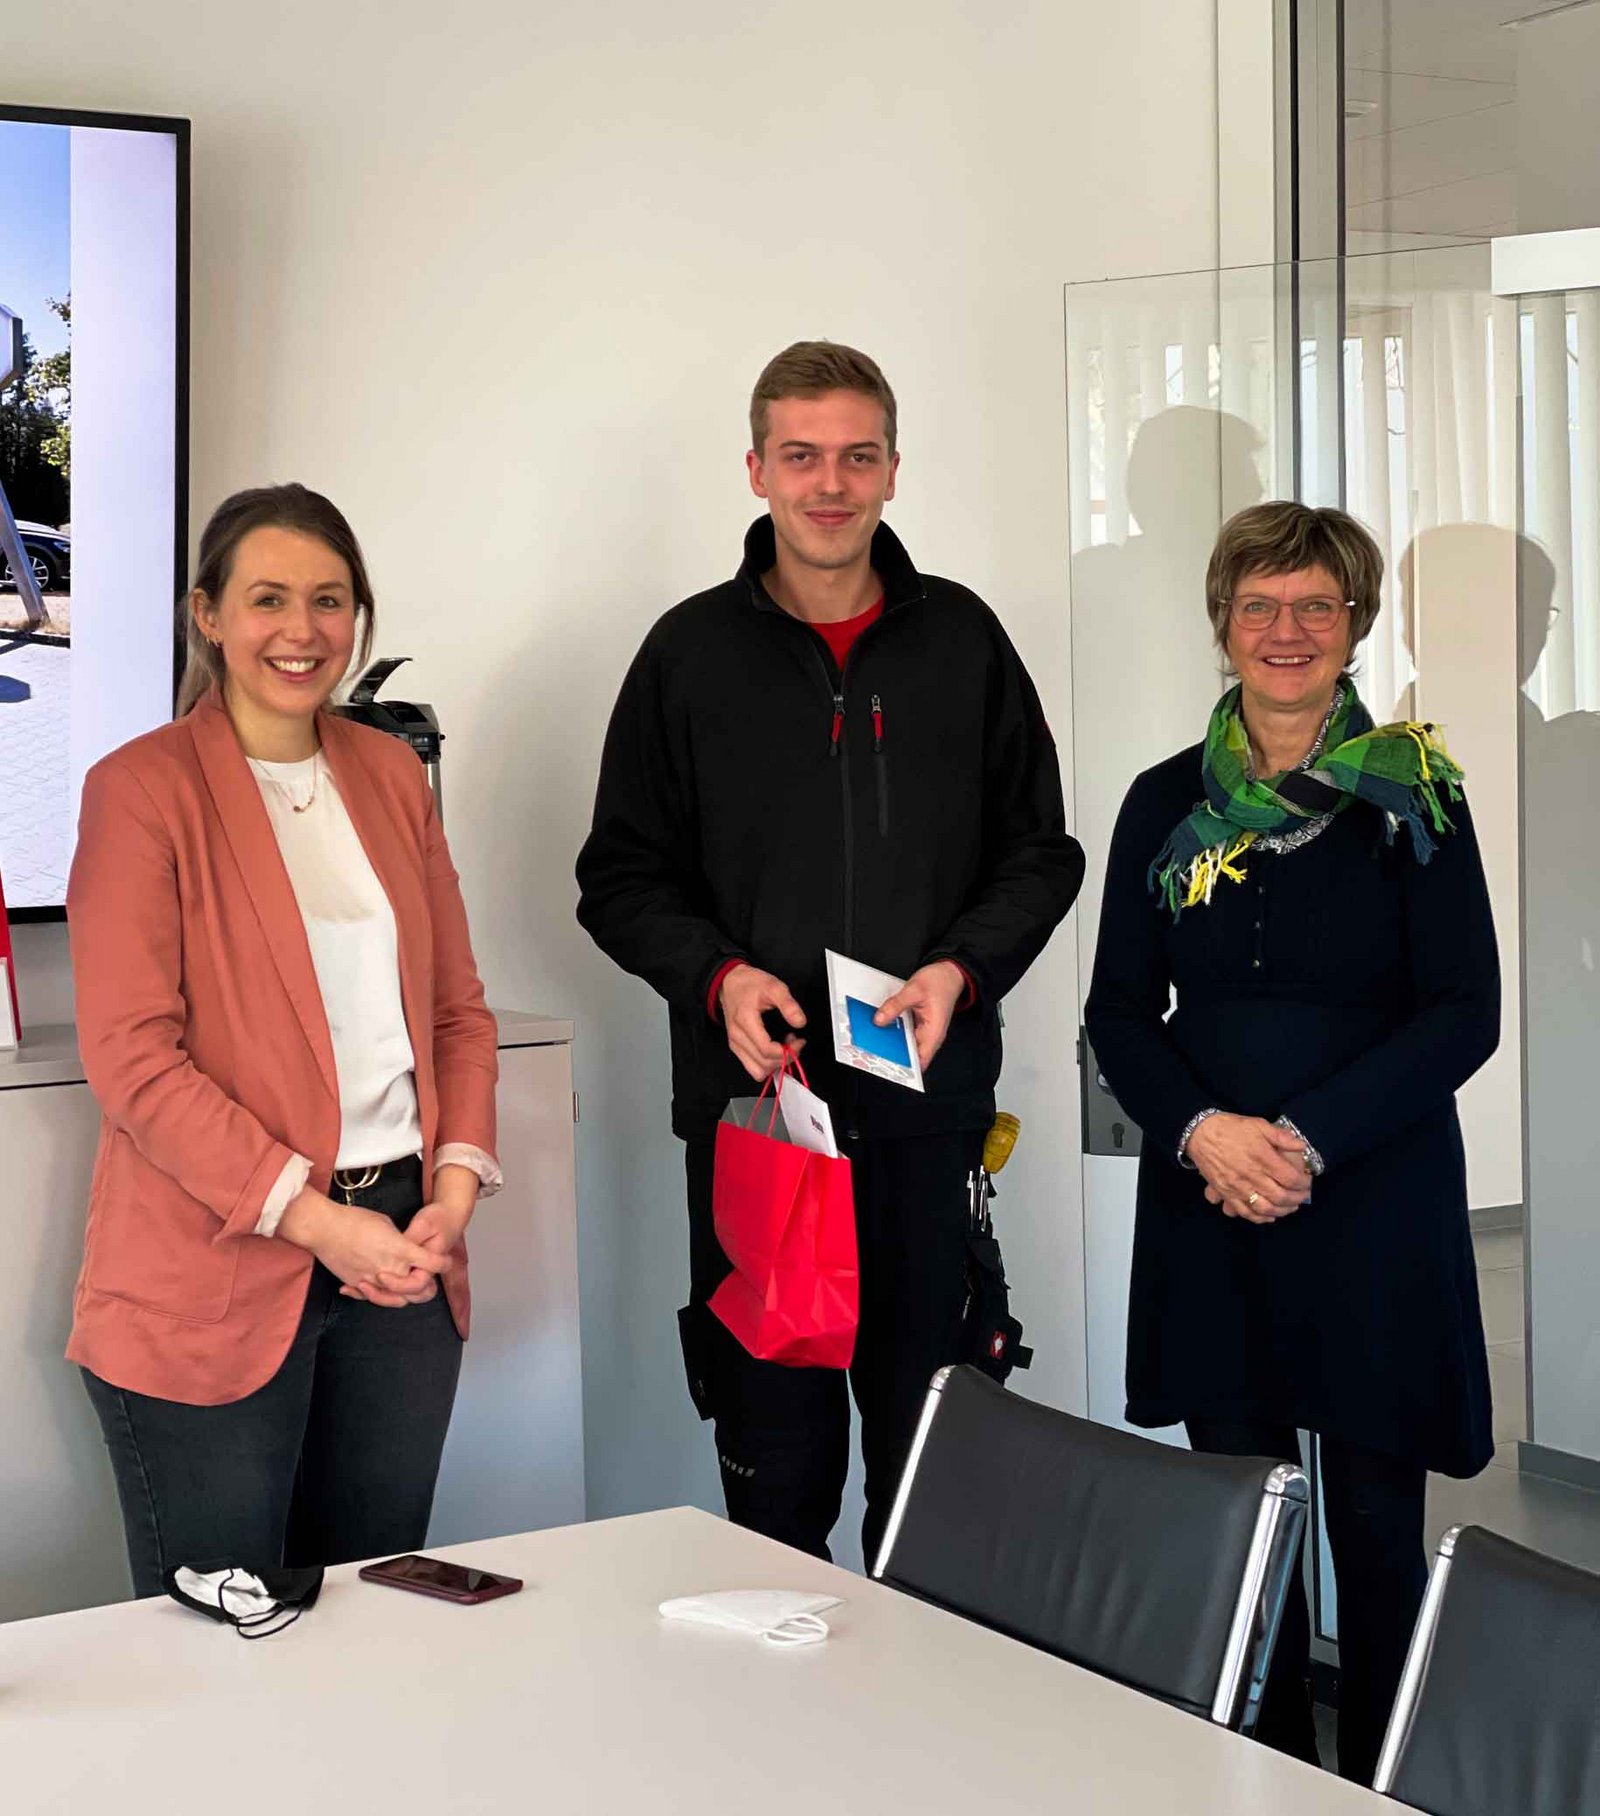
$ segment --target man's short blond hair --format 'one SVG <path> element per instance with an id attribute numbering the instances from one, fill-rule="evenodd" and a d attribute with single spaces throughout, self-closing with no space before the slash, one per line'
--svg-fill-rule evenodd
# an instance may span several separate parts
<path id="1" fill-rule="evenodd" d="M 896 451 L 897 417 L 895 396 L 877 363 L 864 353 L 845 345 L 820 340 L 795 342 L 769 361 L 757 381 L 749 404 L 752 447 L 758 457 L 763 456 L 769 427 L 770 404 L 791 397 L 812 398 L 843 389 L 875 400 L 883 409 L 887 455 L 892 459 Z"/>

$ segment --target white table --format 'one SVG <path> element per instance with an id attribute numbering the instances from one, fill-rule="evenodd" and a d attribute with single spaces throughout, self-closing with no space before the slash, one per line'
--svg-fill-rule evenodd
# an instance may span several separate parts
<path id="1" fill-rule="evenodd" d="M 113 1808 L 119 1816 L 316 1816 L 635 1811 L 762 1816 L 1010 1811 L 1144 1816 L 1355 1816 L 1397 1806 L 970 1623 L 688 1509 L 460 1546 L 445 1554 L 525 1578 L 523 1594 L 469 1608 L 358 1582 L 351 1566 L 331 1572 L 318 1605 L 284 1635 L 254 1644 L 167 1601 L 119 1605 L 0 1626 L 0 1803 L 11 1816 L 60 1816 Z M 747 1636 L 662 1622 L 655 1609 L 666 1596 L 730 1587 L 793 1587 L 842 1595 L 827 1643 L 786 1650 Z"/>

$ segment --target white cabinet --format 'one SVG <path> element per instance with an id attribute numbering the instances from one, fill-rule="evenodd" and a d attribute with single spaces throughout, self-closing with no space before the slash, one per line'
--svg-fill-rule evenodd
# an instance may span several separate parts
<path id="1" fill-rule="evenodd" d="M 118 1600 L 130 1594 L 125 1549 L 110 1465 L 78 1371 L 64 1360 L 99 1118 L 78 1064 L 70 1027 L 31 1031 L 26 1048 L 0 1055 L 0 1174 L 4 1195 L 0 1279 L 0 1622 Z M 500 1014 L 499 1152 L 507 1184 L 483 1205 L 469 1233 L 473 1275 L 473 1325 L 435 1503 L 429 1543 L 444 1544 L 582 1520 L 584 1498 L 570 1024 L 533 1015 Z"/>
<path id="2" fill-rule="evenodd" d="M 502 1016 L 501 1076 L 498 1102 L 499 1154 L 507 1185 L 480 1207 L 469 1232 L 473 1302 L 471 1339 L 465 1347 L 460 1385 L 442 1465 L 428 1541 L 436 1545 L 579 1522 L 585 1513 L 573 1130 L 574 1110 L 570 1040 L 514 1046 L 504 1044 L 511 1017 Z"/>

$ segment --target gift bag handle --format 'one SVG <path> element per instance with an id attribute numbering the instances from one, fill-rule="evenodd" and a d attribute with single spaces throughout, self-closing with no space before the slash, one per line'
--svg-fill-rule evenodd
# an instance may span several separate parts
<path id="1" fill-rule="evenodd" d="M 766 1078 L 756 1101 L 756 1108 L 751 1117 L 751 1126 L 755 1127 L 755 1117 L 770 1088 L 774 1092 L 767 1130 L 769 1135 L 773 1132 L 779 1112 L 782 1082 L 792 1066 L 804 1086 L 809 1090 L 809 1082 L 797 1052 L 786 1046 L 782 1063 Z"/>

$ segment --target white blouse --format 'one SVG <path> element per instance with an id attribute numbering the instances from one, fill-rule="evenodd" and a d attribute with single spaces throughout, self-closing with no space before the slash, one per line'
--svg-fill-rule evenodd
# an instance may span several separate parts
<path id="1" fill-rule="evenodd" d="M 247 759 L 258 781 L 302 917 L 331 1036 L 340 1101 L 341 1129 L 336 1165 L 340 1169 L 371 1167 L 422 1152 L 423 1137 L 415 1083 L 415 1060 L 402 1004 L 396 925 L 392 906 L 361 844 L 323 753 L 289 763 Z M 305 1185 L 311 1162 L 297 1155 L 284 1168 L 258 1219 L 257 1234 L 274 1235 L 284 1210 Z M 500 1174 L 491 1156 L 468 1144 L 445 1144 L 435 1154 L 435 1165 L 458 1164 L 477 1172 L 486 1192 L 500 1185 Z"/>

